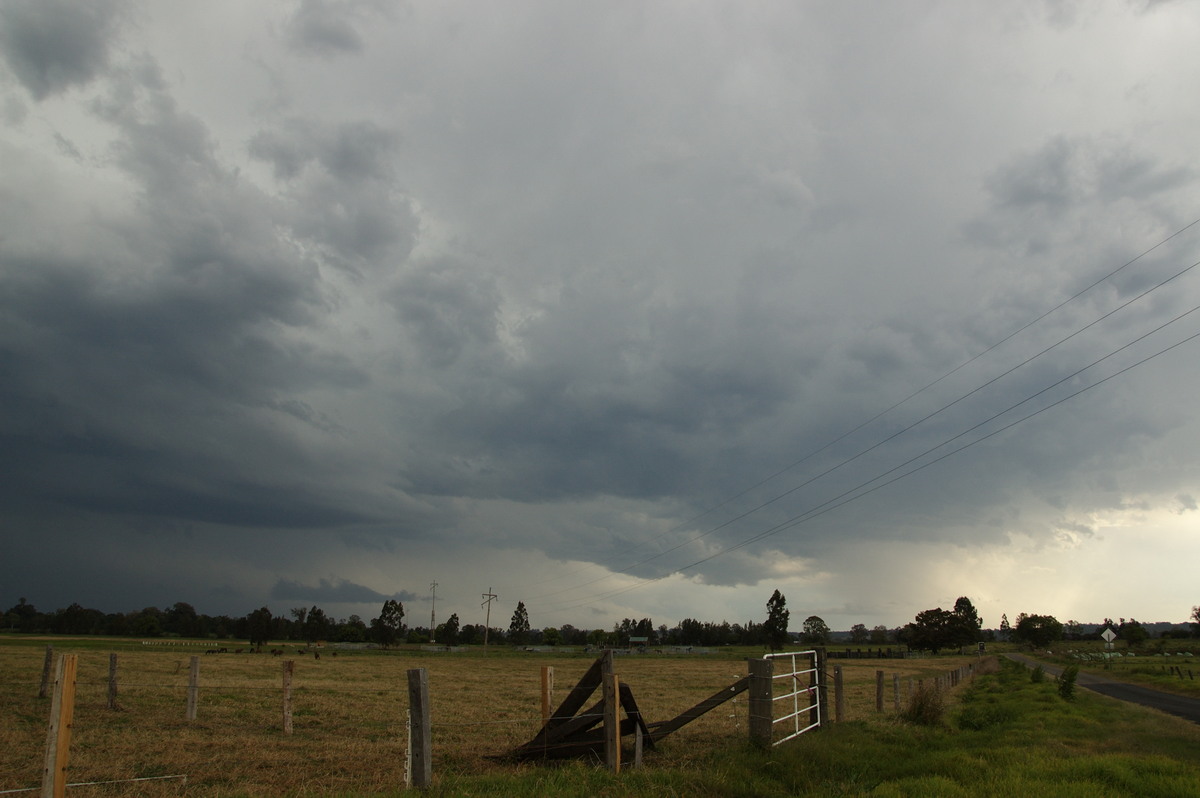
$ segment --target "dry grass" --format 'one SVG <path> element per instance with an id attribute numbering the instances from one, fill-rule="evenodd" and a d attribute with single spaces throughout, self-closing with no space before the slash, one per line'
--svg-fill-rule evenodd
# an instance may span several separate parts
<path id="1" fill-rule="evenodd" d="M 432 710 L 435 773 L 482 773 L 518 768 L 487 759 L 530 739 L 540 726 L 540 666 L 555 667 L 556 700 L 561 700 L 591 663 L 593 656 L 516 655 L 509 653 L 350 652 L 317 660 L 295 654 L 293 735 L 282 733 L 281 659 L 262 654 L 202 656 L 198 720 L 184 720 L 189 659 L 197 649 L 119 648 L 120 712 L 106 709 L 108 653 L 89 641 L 74 650 L 70 641 L 55 641 L 56 652 L 79 653 L 78 685 L 70 764 L 70 781 L 102 781 L 185 774 L 189 796 L 366 794 L 394 790 L 404 783 L 408 668 L 428 669 Z M 39 785 L 50 702 L 36 697 L 44 648 L 0 639 L 0 791 Z M 645 718 L 665 721 L 746 674 L 744 659 L 726 655 L 672 656 L 618 657 L 615 667 L 623 683 L 630 684 Z M 651 761 L 677 767 L 747 738 L 745 695 L 687 726 L 665 741 Z M 885 710 L 892 711 L 891 674 L 925 679 L 959 664 L 950 659 L 931 661 L 842 661 L 848 719 L 875 716 L 875 669 L 887 669 Z M 184 792 L 178 780 L 72 789 L 72 795 L 178 795 Z"/>

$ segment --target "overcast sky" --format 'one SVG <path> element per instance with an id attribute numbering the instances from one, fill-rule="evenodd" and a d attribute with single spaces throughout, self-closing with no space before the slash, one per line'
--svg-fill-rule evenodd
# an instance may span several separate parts
<path id="1" fill-rule="evenodd" d="M 0 0 L 0 606 L 24 597 L 44 611 L 76 602 L 113 613 L 186 601 L 208 615 L 318 605 L 334 616 L 375 616 L 386 597 L 401 598 L 414 625 L 428 623 L 435 581 L 437 618 L 483 623 L 482 593 L 497 592 L 491 623 L 505 627 L 519 599 L 535 626 L 608 627 L 623 618 L 761 621 L 772 590 L 785 593 L 795 629 L 812 613 L 836 628 L 905 624 L 919 611 L 971 596 L 988 627 L 1024 611 L 1089 622 L 1108 616 L 1182 622 L 1198 602 L 1200 438 L 1200 312 L 1156 329 L 1200 305 L 1200 274 L 1185 270 L 1200 259 L 1200 102 L 1200 5 L 1184 2 L 618 3 L 331 0 L 265 3 Z"/>

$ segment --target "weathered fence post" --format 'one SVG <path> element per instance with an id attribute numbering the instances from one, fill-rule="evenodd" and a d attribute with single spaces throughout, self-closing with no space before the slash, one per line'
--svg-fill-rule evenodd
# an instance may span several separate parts
<path id="1" fill-rule="evenodd" d="M 882 713 L 883 709 L 884 681 L 884 671 L 880 670 L 876 670 L 876 711 Z"/>
<path id="2" fill-rule="evenodd" d="M 194 655 L 190 658 L 189 681 L 187 696 L 186 719 L 190 721 L 195 720 L 197 716 L 199 684 L 199 657 Z"/>
<path id="3" fill-rule="evenodd" d="M 826 671 L 826 648 L 815 648 L 814 669 L 809 682 L 810 690 L 816 690 L 816 700 L 814 709 L 810 711 L 810 724 L 829 724 L 828 707 L 828 681 Z"/>
<path id="4" fill-rule="evenodd" d="M 543 726 L 547 723 L 551 715 L 552 696 L 553 692 L 554 672 L 553 666 L 541 666 L 541 712 Z"/>
<path id="5" fill-rule="evenodd" d="M 47 645 L 46 649 L 40 686 L 38 694 L 38 698 L 46 698 L 50 684 L 51 671 L 53 663 L 53 645 Z"/>
<path id="6" fill-rule="evenodd" d="M 54 685 L 41 794 L 43 798 L 61 798 L 65 797 L 66 776 L 72 727 L 77 666 L 77 654 L 64 654 L 59 657 Z"/>
<path id="7" fill-rule="evenodd" d="M 114 711 L 119 709 L 117 702 L 118 687 L 117 684 L 118 654 L 114 653 L 110 653 L 109 660 L 109 674 L 107 694 L 107 708 Z"/>
<path id="8" fill-rule="evenodd" d="M 843 676 L 842 665 L 834 665 L 835 717 L 835 722 L 841 723 L 844 719 L 845 708 L 843 682 Z"/>
<path id="9" fill-rule="evenodd" d="M 283 702 L 282 711 L 283 733 L 289 735 L 293 733 L 292 691 L 294 660 L 287 660 L 282 663 Z"/>
<path id="10" fill-rule="evenodd" d="M 748 692 L 750 740 L 761 747 L 770 747 L 773 727 L 773 659 L 749 659 L 749 685 Z"/>
<path id="11" fill-rule="evenodd" d="M 605 675 L 603 684 L 604 706 L 604 718 L 603 722 L 605 742 L 606 767 L 615 774 L 619 774 L 621 769 L 621 738 L 620 719 L 619 678 L 617 674 L 612 673 Z"/>
<path id="12" fill-rule="evenodd" d="M 408 680 L 409 712 L 410 722 L 410 757 L 412 785 L 419 788 L 429 787 L 432 782 L 432 754 L 427 670 L 423 668 L 407 670 Z"/>
<path id="13" fill-rule="evenodd" d="M 620 756 L 619 687 L 613 665 L 613 653 L 611 649 L 606 649 L 602 657 L 601 674 L 601 686 L 604 710 L 603 721 L 603 729 L 606 767 L 615 774 L 620 772 Z"/>

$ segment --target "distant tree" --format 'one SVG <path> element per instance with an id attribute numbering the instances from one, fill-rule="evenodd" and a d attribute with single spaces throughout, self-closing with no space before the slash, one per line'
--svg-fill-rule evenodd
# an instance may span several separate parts
<path id="1" fill-rule="evenodd" d="M 828 644 L 830 636 L 830 630 L 825 621 L 818 616 L 812 615 L 805 619 L 802 628 L 802 639 L 806 644 L 819 646 Z"/>
<path id="2" fill-rule="evenodd" d="M 373 641 L 385 648 L 389 647 L 402 638 L 404 630 L 403 620 L 405 613 L 401 603 L 393 599 L 387 599 L 382 606 L 380 615 L 371 621 L 371 634 Z"/>
<path id="3" fill-rule="evenodd" d="M 586 638 L 588 644 L 595 646 L 604 646 L 610 644 L 609 633 L 602 629 L 593 629 L 588 632 Z"/>
<path id="4" fill-rule="evenodd" d="M 460 623 L 457 614 L 451 614 L 447 621 L 437 626 L 435 639 L 443 644 L 453 646 L 459 642 L 460 628 Z"/>
<path id="5" fill-rule="evenodd" d="M 1123 639 L 1131 646 L 1137 646 L 1149 639 L 1150 635 L 1148 631 L 1138 622 L 1131 617 L 1127 622 L 1121 624 L 1118 629 L 1118 635 Z"/>
<path id="6" fill-rule="evenodd" d="M 1043 647 L 1052 641 L 1062 639 L 1063 626 L 1055 617 L 1047 615 L 1027 615 L 1023 613 L 1018 616 L 1018 621 L 1013 631 L 1013 636 L 1016 641 L 1025 643 L 1035 648 Z"/>
<path id="7" fill-rule="evenodd" d="M 269 642 L 271 636 L 273 616 L 269 609 L 265 606 L 250 613 L 247 618 L 247 637 L 251 646 L 260 646 Z"/>
<path id="8" fill-rule="evenodd" d="M 1081 623 L 1075 620 L 1068 620 L 1064 626 L 1064 638 L 1068 640 L 1079 640 L 1083 639 L 1083 628 Z"/>
<path id="9" fill-rule="evenodd" d="M 1189 620 L 1192 627 L 1193 636 L 1200 637 L 1200 606 L 1194 606 L 1192 609 L 1192 613 Z"/>
<path id="10" fill-rule="evenodd" d="M 864 624 L 858 623 L 852 626 L 850 632 L 850 638 L 853 643 L 867 643 L 870 639 L 870 632 Z"/>
<path id="11" fill-rule="evenodd" d="M 542 641 L 545 645 L 556 646 L 562 642 L 562 638 L 559 629 L 551 627 L 542 630 Z"/>
<path id="12" fill-rule="evenodd" d="M 368 638 L 368 626 L 358 614 L 352 614 L 348 619 L 338 624 L 334 632 L 334 639 L 340 642 L 356 643 L 365 642 Z"/>
<path id="13" fill-rule="evenodd" d="M 948 646 L 971 646 L 971 644 L 979 642 L 979 631 L 983 629 L 983 619 L 979 617 L 979 613 L 969 599 L 964 595 L 960 595 L 958 601 L 954 601 L 954 610 L 950 615 L 950 624 Z"/>
<path id="14" fill-rule="evenodd" d="M 559 628 L 559 631 L 562 644 L 569 645 L 581 645 L 586 643 L 586 631 L 578 629 L 570 624 L 565 624 Z"/>
<path id="15" fill-rule="evenodd" d="M 873 644 L 882 644 L 888 642 L 889 636 L 889 631 L 885 625 L 880 624 L 872 628 L 870 634 L 870 642 Z"/>
<path id="16" fill-rule="evenodd" d="M 138 612 L 132 613 L 129 625 L 134 635 L 140 637 L 156 637 L 162 635 L 162 613 L 157 607 L 148 607 Z"/>
<path id="17" fill-rule="evenodd" d="M 531 628 L 528 613 L 525 606 L 522 601 L 519 601 L 516 609 L 513 614 L 510 624 L 509 631 L 509 640 L 515 645 L 521 645 L 525 643 L 527 639 Z"/>
<path id="18" fill-rule="evenodd" d="M 21 597 L 16 605 L 5 614 L 6 626 L 27 633 L 36 631 L 38 627 L 38 620 L 39 614 L 34 605 L 27 603 L 26 597 Z"/>
<path id="19" fill-rule="evenodd" d="M 328 639 L 333 626 L 332 622 L 323 610 L 315 605 L 309 609 L 305 620 L 301 623 L 303 639 L 310 643 Z"/>
<path id="20" fill-rule="evenodd" d="M 916 615 L 914 621 L 904 626 L 904 635 L 907 645 L 912 649 L 930 651 L 935 654 L 952 644 L 954 618 L 953 613 L 939 608 L 922 611 Z"/>
<path id="21" fill-rule="evenodd" d="M 1002 619 L 999 626 L 1000 638 L 1001 640 L 1005 641 L 1009 640 L 1011 636 L 1012 628 L 1007 617 L 1006 613 L 1002 615 Z"/>
<path id="22" fill-rule="evenodd" d="M 766 603 L 767 617 L 763 625 L 763 634 L 767 644 L 772 652 L 778 651 L 785 647 L 789 641 L 788 628 L 790 616 L 790 612 L 786 607 L 786 597 L 776 588 Z"/>
<path id="23" fill-rule="evenodd" d="M 182 637 L 195 637 L 198 632 L 198 614 L 192 605 L 184 602 L 178 602 L 165 612 L 163 619 L 163 629 L 168 634 L 178 635 Z"/>

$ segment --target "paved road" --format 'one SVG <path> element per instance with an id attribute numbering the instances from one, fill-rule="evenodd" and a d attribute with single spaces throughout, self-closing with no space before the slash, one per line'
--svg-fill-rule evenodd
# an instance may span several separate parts
<path id="1" fill-rule="evenodd" d="M 1121 700 L 1139 704 L 1181 717 L 1196 723 L 1200 723 L 1200 699 L 1168 693 L 1142 686 L 1121 682 L 1096 674 L 1080 672 L 1076 683 L 1080 686 L 1101 694 Z M 1062 668 L 1044 663 L 1020 654 L 1004 654 L 1008 658 L 1032 668 L 1041 665 L 1047 673 L 1056 676 L 1061 673 Z"/>

